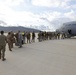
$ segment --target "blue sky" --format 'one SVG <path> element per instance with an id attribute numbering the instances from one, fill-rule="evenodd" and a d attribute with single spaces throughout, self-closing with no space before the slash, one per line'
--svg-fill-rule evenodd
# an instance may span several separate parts
<path id="1" fill-rule="evenodd" d="M 49 31 L 49 29 L 54 30 L 60 26 L 65 22 L 72 21 L 76 21 L 76 0 L 0 0 L 0 20 L 1 20 L 7 23 L 8 24 L 4 26 L 18 26 L 18 25 L 27 27 L 38 28 L 39 30 L 40 26 L 42 27 L 45 26 Z"/>

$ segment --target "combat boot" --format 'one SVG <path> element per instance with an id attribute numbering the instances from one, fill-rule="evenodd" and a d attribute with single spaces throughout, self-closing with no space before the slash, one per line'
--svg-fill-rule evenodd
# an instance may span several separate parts
<path id="1" fill-rule="evenodd" d="M 5 61 L 6 59 L 7 58 L 3 58 L 2 61 Z"/>

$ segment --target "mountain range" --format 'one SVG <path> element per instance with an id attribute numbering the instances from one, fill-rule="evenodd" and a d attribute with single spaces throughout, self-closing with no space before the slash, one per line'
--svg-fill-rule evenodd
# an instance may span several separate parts
<path id="1" fill-rule="evenodd" d="M 14 27 L 16 26 L 10 26 L 12 27 L 8 26 L 9 27 L 0 26 L 0 32 L 2 30 L 6 32 L 7 32 L 11 31 L 16 32 L 20 30 L 20 31 L 24 31 L 29 32 L 27 31 L 31 32 L 35 31 L 33 32 L 37 32 L 41 31 L 36 29 L 30 28 L 28 28 L 20 26 Z"/>
<path id="2" fill-rule="evenodd" d="M 20 31 L 24 31 L 29 32 L 27 31 L 31 32 L 35 31 L 33 32 L 39 32 L 41 30 L 28 27 L 18 26 L 12 26 L 10 25 L 9 27 L 7 23 L 1 20 L 0 21 L 0 32 L 2 30 L 6 32 L 7 32 L 11 31 L 16 32 L 20 30 Z"/>
<path id="3" fill-rule="evenodd" d="M 19 30 L 22 31 L 28 31 L 32 32 L 33 31 L 37 32 L 42 31 L 53 31 L 53 28 L 49 28 L 51 27 L 47 25 L 34 25 L 26 26 L 28 25 L 22 26 L 17 24 L 12 26 L 13 25 L 9 25 L 4 21 L 0 20 L 0 31 L 3 30 L 6 32 L 10 31 L 14 31 L 15 32 Z"/>

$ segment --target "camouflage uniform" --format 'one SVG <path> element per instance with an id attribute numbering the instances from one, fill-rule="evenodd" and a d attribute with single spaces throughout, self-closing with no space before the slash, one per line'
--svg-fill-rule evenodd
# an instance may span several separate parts
<path id="1" fill-rule="evenodd" d="M 12 39 L 10 31 L 7 36 L 8 46 L 10 51 L 13 51 L 11 50 L 12 46 Z"/>
<path id="2" fill-rule="evenodd" d="M 5 53 L 6 41 L 7 39 L 5 35 L 0 35 L 0 60 L 2 57 L 2 61 L 3 59 L 4 61 Z"/>

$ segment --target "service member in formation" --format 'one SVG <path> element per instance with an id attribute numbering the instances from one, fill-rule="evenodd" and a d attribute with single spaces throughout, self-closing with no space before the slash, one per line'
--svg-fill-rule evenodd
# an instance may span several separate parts
<path id="1" fill-rule="evenodd" d="M 7 39 L 7 40 L 9 51 L 13 51 L 11 50 L 12 46 L 12 37 L 10 32 L 8 32 Z"/>
<path id="2" fill-rule="evenodd" d="M 11 48 L 13 48 L 13 43 L 15 43 L 15 40 L 13 31 L 9 32 L 11 33 L 11 40 L 12 38 L 11 43 Z"/>
<path id="3" fill-rule="evenodd" d="M 22 34 L 19 30 L 18 33 L 18 40 L 19 48 L 23 47 L 22 46 L 22 38 L 23 40 Z"/>
<path id="4" fill-rule="evenodd" d="M 32 32 L 32 42 L 35 42 L 35 32 Z"/>
<path id="5" fill-rule="evenodd" d="M 4 36 L 4 31 L 1 31 L 0 40 L 0 59 L 2 59 L 2 61 L 6 60 L 5 57 L 5 51 L 7 39 L 5 35 Z"/>

